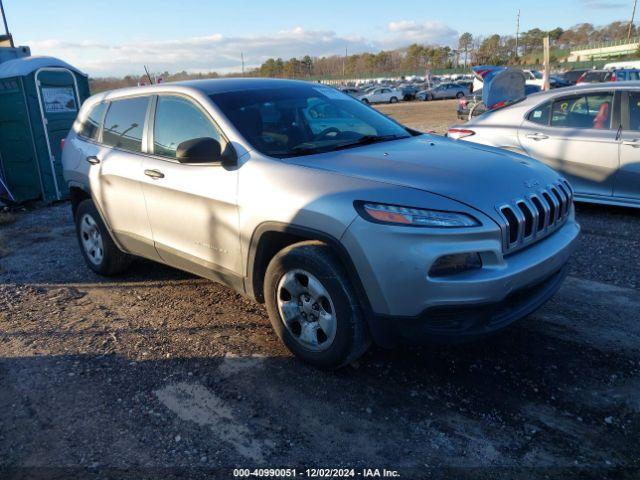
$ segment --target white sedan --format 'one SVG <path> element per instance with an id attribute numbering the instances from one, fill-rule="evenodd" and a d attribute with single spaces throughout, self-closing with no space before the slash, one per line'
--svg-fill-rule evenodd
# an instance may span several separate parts
<path id="1" fill-rule="evenodd" d="M 356 97 L 356 98 L 364 103 L 396 103 L 403 98 L 402 93 L 398 90 L 387 87 L 378 87 L 380 88 L 375 88 L 367 92 Z"/>
<path id="2" fill-rule="evenodd" d="M 447 133 L 450 138 L 483 144 L 518 152 L 538 160 L 557 170 L 571 182 L 578 201 L 619 205 L 640 208 L 640 82 L 627 81 L 611 83 L 587 84 L 552 90 L 531 95 L 509 106 L 490 110 L 464 124 L 452 126 Z"/>

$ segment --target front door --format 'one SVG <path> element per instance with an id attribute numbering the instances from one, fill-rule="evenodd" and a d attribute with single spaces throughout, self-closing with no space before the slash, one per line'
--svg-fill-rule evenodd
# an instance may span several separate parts
<path id="1" fill-rule="evenodd" d="M 207 112 L 193 100 L 184 96 L 172 95 L 159 95 L 157 101 L 150 149 L 154 155 L 145 158 L 143 168 L 145 175 L 143 188 L 154 241 L 159 254 L 166 263 L 208 278 L 225 281 L 240 277 L 242 272 L 239 233 L 239 219 L 237 203 L 237 190 L 238 174 L 236 169 L 223 166 L 218 163 L 182 164 L 176 160 L 177 147 L 182 142 L 196 138 L 209 137 L 219 141 L 224 152 L 227 142 Z"/>
<path id="2" fill-rule="evenodd" d="M 623 95 L 623 129 L 621 135 L 620 158 L 620 166 L 619 171 L 616 177 L 614 188 L 614 196 L 626 200 L 630 200 L 640 202 L 640 90 L 633 90 Z"/>
<path id="3" fill-rule="evenodd" d="M 577 193 L 585 196 L 602 197 L 612 197 L 614 178 L 619 165 L 618 156 L 619 142 L 617 138 L 617 126 L 613 119 L 614 105 L 614 95 L 608 91 L 559 98 L 552 102 L 543 104 L 531 111 L 518 131 L 519 141 L 527 154 L 547 164 L 564 175 L 571 183 Z"/>
<path id="4" fill-rule="evenodd" d="M 54 185 L 57 199 L 67 195 L 68 191 L 63 176 L 61 160 L 61 140 L 66 137 L 74 122 L 78 112 L 80 101 L 74 75 L 70 70 L 62 68 L 44 68 L 36 71 L 35 78 L 40 104 L 40 109 L 44 126 L 48 152 L 53 177 L 52 181 Z M 43 172 L 43 178 L 49 177 Z"/>

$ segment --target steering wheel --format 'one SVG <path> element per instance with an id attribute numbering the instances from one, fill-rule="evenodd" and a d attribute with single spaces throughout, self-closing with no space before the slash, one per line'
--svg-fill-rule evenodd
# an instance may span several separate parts
<path id="1" fill-rule="evenodd" d="M 331 133 L 340 134 L 341 132 L 338 128 L 334 127 L 329 127 L 318 133 L 315 137 L 315 139 L 322 139 L 327 136 Z"/>

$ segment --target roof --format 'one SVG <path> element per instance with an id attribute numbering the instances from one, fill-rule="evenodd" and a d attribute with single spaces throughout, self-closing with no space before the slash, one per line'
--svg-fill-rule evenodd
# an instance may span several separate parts
<path id="1" fill-rule="evenodd" d="M 54 57 L 44 56 L 30 56 L 9 60 L 0 64 L 0 78 L 7 78 L 25 76 L 41 68 L 54 67 L 66 68 L 79 74 L 87 76 L 82 71 L 63 61 Z"/>
<path id="2" fill-rule="evenodd" d="M 242 90 L 291 87 L 298 85 L 309 85 L 312 83 L 307 81 L 267 78 L 222 78 L 218 79 L 212 79 L 196 80 L 177 82 L 171 82 L 164 85 L 177 85 L 194 88 L 200 90 L 209 95 L 214 94 Z"/>
<path id="3" fill-rule="evenodd" d="M 326 85 L 308 81 L 265 78 L 222 78 L 220 79 L 207 79 L 172 82 L 163 82 L 158 84 L 118 88 L 97 93 L 93 95 L 82 104 L 88 107 L 98 102 L 131 96 L 144 95 L 151 95 L 161 93 L 173 93 L 180 92 L 190 94 L 196 93 L 207 96 L 223 93 L 252 90 L 257 90 L 275 88 L 288 88 L 304 86 L 314 86 L 332 88 Z"/>

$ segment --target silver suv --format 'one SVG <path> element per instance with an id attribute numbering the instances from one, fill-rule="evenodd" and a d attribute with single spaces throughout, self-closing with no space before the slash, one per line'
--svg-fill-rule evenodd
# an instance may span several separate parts
<path id="1" fill-rule="evenodd" d="M 335 368 L 357 359 L 372 341 L 387 347 L 399 342 L 468 340 L 493 333 L 536 310 L 557 291 L 565 275 L 565 266 L 578 236 L 570 185 L 552 170 L 535 160 L 489 147 L 471 145 L 411 130 L 333 88 L 305 82 L 258 79 L 220 79 L 133 88 L 97 94 L 86 101 L 65 143 L 63 159 L 81 251 L 91 269 L 106 276 L 124 271 L 133 256 L 144 257 L 221 282 L 266 305 L 274 330 L 293 353 L 318 367 Z"/>

